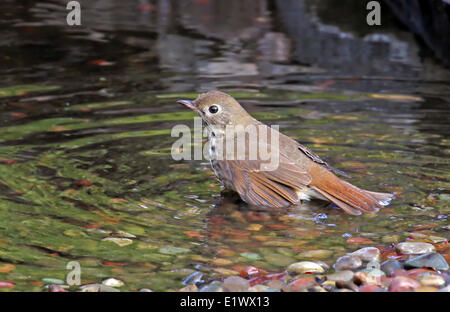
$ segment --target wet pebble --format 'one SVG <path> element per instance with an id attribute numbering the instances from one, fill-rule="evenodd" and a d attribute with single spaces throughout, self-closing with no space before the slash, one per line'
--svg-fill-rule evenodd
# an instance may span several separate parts
<path id="1" fill-rule="evenodd" d="M 426 286 L 422 286 L 420 287 L 416 289 L 415 288 L 415 292 L 435 292 L 439 289 L 435 287 Z"/>
<path id="2" fill-rule="evenodd" d="M 203 286 L 200 290 L 200 292 L 223 292 L 224 290 L 222 286 L 222 283 L 218 281 L 214 281 L 209 284 L 210 285 Z"/>
<path id="3" fill-rule="evenodd" d="M 304 261 L 300 262 L 294 263 L 288 266 L 287 270 L 289 274 L 311 273 L 323 273 L 324 269 L 318 264 L 313 262 L 307 261 Z"/>
<path id="4" fill-rule="evenodd" d="M 343 282 L 345 281 L 337 281 L 336 283 L 336 287 L 340 289 L 342 289 L 342 288 L 351 290 L 355 292 L 359 292 L 359 287 L 351 281 Z"/>
<path id="5" fill-rule="evenodd" d="M 417 268 L 428 267 L 438 270 L 444 271 L 449 269 L 449 265 L 443 256 L 437 253 L 429 253 L 413 258 L 412 258 L 405 262 L 405 266 L 408 267 L 413 267 Z"/>
<path id="6" fill-rule="evenodd" d="M 348 256 L 343 256 L 337 259 L 336 264 L 335 262 L 334 268 L 339 271 L 348 270 L 352 270 L 361 267 L 362 263 L 361 259 L 359 257 L 352 255 L 346 255 Z"/>
<path id="7" fill-rule="evenodd" d="M 363 285 L 372 284 L 378 284 L 379 282 L 379 278 L 373 275 L 366 272 L 356 272 L 354 275 L 353 280 L 356 285 L 360 285 L 365 284 Z"/>
<path id="8" fill-rule="evenodd" d="M 102 282 L 103 285 L 111 287 L 120 287 L 124 285 L 125 284 L 121 281 L 117 279 L 113 278 L 108 278 Z"/>
<path id="9" fill-rule="evenodd" d="M 103 241 L 107 241 L 112 242 L 116 244 L 121 247 L 123 247 L 129 245 L 133 243 L 133 240 L 128 238 L 109 237 L 108 237 L 101 240 Z"/>
<path id="10" fill-rule="evenodd" d="M 43 278 L 42 281 L 43 282 L 47 284 L 51 284 L 62 285 L 65 283 L 64 281 L 60 279 L 50 278 Z"/>
<path id="11" fill-rule="evenodd" d="M 180 254 L 185 253 L 187 253 L 191 250 L 189 249 L 180 247 L 170 246 L 167 246 L 159 248 L 158 252 L 163 254 L 172 255 Z"/>
<path id="12" fill-rule="evenodd" d="M 395 260 L 387 260 L 381 264 L 381 269 L 388 277 L 393 276 L 394 272 L 397 270 L 401 270 L 402 268 L 402 266 L 399 261 Z"/>
<path id="13" fill-rule="evenodd" d="M 395 277 L 392 281 L 391 285 L 389 287 L 389 291 L 394 292 L 401 292 L 412 291 L 421 286 L 420 285 L 417 281 L 416 281 L 410 278 L 402 276 L 398 276 L 400 277 Z"/>
<path id="14" fill-rule="evenodd" d="M 290 282 L 285 288 L 284 286 L 283 291 L 288 292 L 299 292 L 306 291 L 306 289 L 311 287 L 315 285 L 316 283 L 314 279 L 310 278 L 300 278 Z"/>
<path id="15" fill-rule="evenodd" d="M 343 270 L 345 271 L 341 271 L 328 275 L 327 274 L 327 279 L 333 281 L 350 281 L 353 279 L 354 273 L 353 271 L 347 270 Z"/>
<path id="16" fill-rule="evenodd" d="M 363 261 L 379 261 L 380 257 L 380 252 L 378 248 L 372 247 L 364 247 L 366 248 L 362 248 L 350 254 L 350 255 L 355 256 L 359 258 Z"/>
<path id="17" fill-rule="evenodd" d="M 402 242 L 404 243 L 399 243 L 396 247 L 397 251 L 403 254 L 424 254 L 428 253 L 433 252 L 435 251 L 435 247 L 431 244 L 422 242 Z"/>
<path id="18" fill-rule="evenodd" d="M 250 286 L 248 280 L 245 279 L 238 276 L 231 276 L 226 278 L 223 282 L 222 287 L 226 290 L 232 292 L 240 292 L 247 291 Z"/>
<path id="19" fill-rule="evenodd" d="M 15 283 L 14 282 L 4 281 L 0 281 L 0 288 L 11 288 L 15 286 Z"/>
<path id="20" fill-rule="evenodd" d="M 113 287 L 108 286 L 101 284 L 89 284 L 81 286 L 81 292 L 119 292 L 119 290 Z"/>
<path id="21" fill-rule="evenodd" d="M 440 287 L 444 285 L 446 283 L 444 278 L 438 275 L 434 274 L 429 274 L 431 275 L 424 276 L 418 281 L 424 286 L 431 286 Z"/>
<path id="22" fill-rule="evenodd" d="M 268 263 L 279 266 L 286 266 L 295 261 L 295 260 L 287 256 L 281 254 L 277 254 L 273 253 L 274 254 L 269 254 L 264 256 Z"/>
<path id="23" fill-rule="evenodd" d="M 375 268 L 367 268 L 369 269 L 364 269 L 360 271 L 366 273 L 367 273 L 373 276 L 378 278 L 386 276 L 384 272 L 382 270 Z"/>
<path id="24" fill-rule="evenodd" d="M 298 259 L 326 259 L 330 257 L 333 253 L 333 251 L 327 250 L 309 250 L 311 251 L 307 251 L 299 253 L 297 256 Z"/>

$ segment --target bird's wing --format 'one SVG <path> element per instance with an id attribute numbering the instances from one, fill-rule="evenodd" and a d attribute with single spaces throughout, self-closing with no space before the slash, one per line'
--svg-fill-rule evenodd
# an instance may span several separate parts
<path id="1" fill-rule="evenodd" d="M 298 149 L 301 151 L 309 158 L 313 161 L 323 166 L 334 173 L 342 175 L 348 178 L 351 178 L 348 174 L 342 171 L 331 166 L 326 162 L 322 160 L 319 156 L 306 147 L 298 143 Z"/>
<path id="2" fill-rule="evenodd" d="M 297 203 L 299 199 L 297 191 L 311 182 L 311 177 L 306 170 L 280 152 L 278 165 L 275 170 L 270 171 L 261 169 L 261 161 L 253 160 L 223 160 L 217 161 L 217 165 L 226 180 L 232 184 L 234 188 L 245 202 L 256 205 L 279 207 L 284 207 L 293 203 Z"/>

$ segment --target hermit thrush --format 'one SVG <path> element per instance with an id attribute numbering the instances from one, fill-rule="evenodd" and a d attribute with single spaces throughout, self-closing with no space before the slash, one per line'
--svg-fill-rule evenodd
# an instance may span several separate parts
<path id="1" fill-rule="evenodd" d="M 393 194 L 373 192 L 361 189 L 337 177 L 333 172 L 338 172 L 306 147 L 251 117 L 233 97 L 218 91 L 211 91 L 201 95 L 195 101 L 181 100 L 177 102 L 198 113 L 207 127 L 210 147 L 210 159 L 213 170 L 225 188 L 236 191 L 245 202 L 252 205 L 281 208 L 314 198 L 331 201 L 349 214 L 358 215 L 364 212 L 376 212 L 384 206 L 388 205 L 393 197 Z M 266 156 L 271 155 L 272 159 L 260 156 L 263 149 Z M 237 156 L 235 150 L 245 151 Z"/>

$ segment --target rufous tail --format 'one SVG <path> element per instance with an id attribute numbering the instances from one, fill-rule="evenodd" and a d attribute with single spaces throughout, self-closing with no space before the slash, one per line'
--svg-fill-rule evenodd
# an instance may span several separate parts
<path id="1" fill-rule="evenodd" d="M 340 179 L 328 170 L 319 167 L 315 170 L 320 170 L 313 180 L 309 186 L 324 197 L 338 206 L 350 215 L 359 215 L 363 212 L 371 213 L 375 213 L 380 209 L 389 204 L 395 195 L 388 193 L 383 193 L 373 192 L 361 189 L 345 181 Z"/>

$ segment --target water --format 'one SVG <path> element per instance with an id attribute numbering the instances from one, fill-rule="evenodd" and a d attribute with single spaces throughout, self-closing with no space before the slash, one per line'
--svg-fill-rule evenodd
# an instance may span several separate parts
<path id="1" fill-rule="evenodd" d="M 183 280 L 195 270 L 201 271 L 206 279 L 224 276 L 224 270 L 237 265 L 253 265 L 274 272 L 282 271 L 290 263 L 304 259 L 304 251 L 327 250 L 332 254 L 323 261 L 331 265 L 334 259 L 361 246 L 346 242 L 351 237 L 366 238 L 371 246 L 387 246 L 417 230 L 449 239 L 448 218 L 450 210 L 449 71 L 431 56 L 429 51 L 389 16 L 387 27 L 375 29 L 353 21 L 333 20 L 328 8 L 317 6 L 314 1 L 242 1 L 229 3 L 224 1 L 127 1 L 98 1 L 84 5 L 82 29 L 65 26 L 64 1 L 28 1 L 18 5 L 9 0 L 0 3 L 0 73 L 2 80 L 0 91 L 0 280 L 15 282 L 14 290 L 42 291 L 45 277 L 65 280 L 69 261 L 78 261 L 82 267 L 81 283 L 100 282 L 109 276 L 124 280 L 126 290 L 145 288 L 167 291 L 181 289 Z M 174 161 L 170 154 L 171 145 L 177 139 L 170 136 L 172 127 L 179 124 L 193 125 L 194 114 L 177 104 L 175 100 L 195 98 L 198 93 L 217 88 L 235 96 L 252 115 L 268 124 L 278 124 L 282 132 L 302 142 L 335 167 L 351 175 L 351 183 L 370 190 L 397 192 L 397 197 L 390 206 L 377 214 L 351 217 L 321 201 L 282 211 L 256 211 L 228 196 L 222 196 L 220 187 L 206 161 Z"/>

